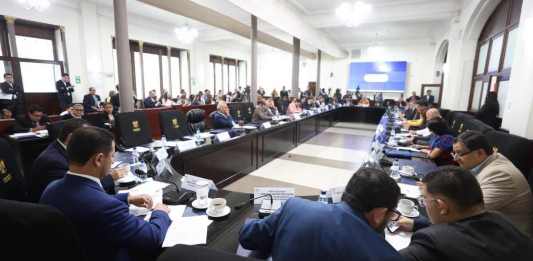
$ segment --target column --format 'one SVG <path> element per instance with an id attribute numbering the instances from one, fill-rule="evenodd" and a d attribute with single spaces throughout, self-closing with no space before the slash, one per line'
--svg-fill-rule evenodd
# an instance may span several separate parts
<path id="1" fill-rule="evenodd" d="M 317 78 L 315 94 L 316 94 L 320 93 L 321 85 L 321 64 L 322 56 L 322 52 L 319 48 L 317 56 Z"/>
<path id="2" fill-rule="evenodd" d="M 292 80 L 291 97 L 298 97 L 299 89 L 299 75 L 300 55 L 300 39 L 293 37 L 293 54 L 292 75 Z"/>
<path id="3" fill-rule="evenodd" d="M 5 18 L 7 27 L 8 38 L 9 42 L 10 52 L 12 57 L 18 57 L 15 34 L 15 22 L 16 18 L 8 16 L 3 17 Z"/>
<path id="4" fill-rule="evenodd" d="M 133 82 L 132 73 L 131 56 L 128 35 L 127 9 L 126 0 L 114 0 L 113 2 L 114 10 L 116 46 L 117 52 L 117 60 L 120 91 L 120 108 L 121 112 L 130 112 L 134 111 L 133 96 Z"/>
<path id="5" fill-rule="evenodd" d="M 141 98 L 144 100 L 146 98 L 145 85 L 144 70 L 143 45 L 143 41 L 139 41 L 139 54 L 140 66 L 141 80 L 140 84 L 141 84 L 142 97 L 136 97 L 140 99 Z"/>
<path id="6" fill-rule="evenodd" d="M 171 47 L 169 46 L 167 46 L 167 59 L 168 67 L 169 85 L 169 89 L 168 91 L 171 98 L 174 98 L 176 94 L 173 93 L 173 86 L 172 77 L 171 60 Z"/>
<path id="7" fill-rule="evenodd" d="M 511 73 L 508 94 L 504 108 L 502 127 L 508 129 L 513 134 L 522 136 L 533 139 L 533 88 L 530 87 L 533 80 L 533 48 L 533 0 L 523 0 L 520 22 L 520 27 L 518 33 Z"/>
<path id="8" fill-rule="evenodd" d="M 257 105 L 257 30 L 257 17 L 253 15 L 252 14 L 251 21 L 251 75 L 251 83 L 250 94 L 251 102 L 255 105 Z"/>

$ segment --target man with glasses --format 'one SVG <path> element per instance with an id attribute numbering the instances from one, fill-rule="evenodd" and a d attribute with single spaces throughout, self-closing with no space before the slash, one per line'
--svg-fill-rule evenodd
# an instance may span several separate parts
<path id="1" fill-rule="evenodd" d="M 404 218 L 399 221 L 401 231 L 415 231 L 408 247 L 399 252 L 406 260 L 421 261 L 429 260 L 456 261 L 463 261 L 481 260 L 485 261 L 508 260 L 520 261 L 533 260 L 533 242 L 499 213 L 486 211 L 484 207 L 483 196 L 481 189 L 477 181 L 469 171 L 455 166 L 448 166 L 428 174 L 422 181 L 420 186 L 422 195 L 422 203 L 425 207 L 432 225 L 424 219 L 420 218 L 414 221 Z"/>
<path id="2" fill-rule="evenodd" d="M 500 212 L 509 219 L 518 228 L 524 233 L 533 237 L 533 197 L 530 188 L 526 179 L 519 169 L 514 166 L 512 162 L 498 152 L 495 152 L 484 135 L 479 132 L 473 131 L 467 131 L 458 136 L 453 146 L 455 161 L 463 168 L 470 170 L 480 184 L 484 199 L 486 209 Z"/>
<path id="3" fill-rule="evenodd" d="M 240 243 L 244 248 L 258 251 L 264 254 L 270 254 L 275 261 L 296 260 L 316 261 L 331 260 L 402 260 L 400 255 L 387 243 L 382 235 L 388 221 L 399 218 L 395 209 L 400 197 L 400 189 L 394 180 L 381 170 L 366 168 L 361 168 L 352 177 L 348 183 L 342 197 L 342 202 L 337 204 L 328 204 L 297 198 L 291 198 L 277 211 L 263 220 L 253 220 L 246 222 L 240 232 Z"/>
<path id="4" fill-rule="evenodd" d="M 77 119 L 83 119 L 84 115 L 84 108 L 82 104 L 73 104 L 68 111 L 68 113 L 62 116 L 62 120 Z"/>

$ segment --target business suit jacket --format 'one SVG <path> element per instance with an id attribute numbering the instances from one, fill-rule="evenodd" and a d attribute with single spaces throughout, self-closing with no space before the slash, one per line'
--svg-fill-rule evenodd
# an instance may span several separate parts
<path id="1" fill-rule="evenodd" d="M 406 248 L 400 251 L 401 255 L 408 261 L 471 261 L 475 260 L 492 261 L 510 260 L 517 261 L 522 261 L 533 260 L 533 242 L 525 235 L 518 230 L 506 219 L 498 213 L 487 212 L 482 214 L 468 218 L 453 223 L 432 225 L 425 227 L 423 224 L 421 229 L 416 230 L 411 239 L 410 245 Z M 415 227 L 421 226 L 415 222 Z"/>
<path id="2" fill-rule="evenodd" d="M 15 123 L 13 127 L 13 131 L 14 133 L 21 132 L 29 132 L 33 127 L 34 129 L 37 125 L 35 121 L 34 123 L 26 114 L 24 115 L 20 115 L 15 118 Z M 49 123 L 50 122 L 47 116 L 45 115 L 44 114 L 39 122 L 39 125 L 45 125 Z"/>
<path id="3" fill-rule="evenodd" d="M 149 223 L 130 214 L 127 201 L 128 193 L 122 193 L 112 196 L 106 194 L 96 182 L 83 177 L 67 174 L 65 177 L 50 184 L 44 192 L 40 202 L 44 204 L 54 206 L 62 212 L 70 219 L 77 231 L 85 254 L 89 260 L 105 261 L 110 260 L 118 260 L 122 261 L 131 260 L 128 252 L 135 251 L 140 251 L 148 255 L 155 255 L 159 252 L 167 230 L 171 222 L 167 214 L 161 211 L 153 211 Z"/>
<path id="4" fill-rule="evenodd" d="M 267 106 L 262 105 L 257 107 L 256 107 L 252 116 L 252 121 L 255 122 L 269 121 L 272 119 L 273 115 L 271 111 L 269 110 Z"/>
<path id="5" fill-rule="evenodd" d="M 7 94 L 18 94 L 16 93 L 20 91 L 20 89 L 14 82 L 13 85 L 11 85 L 6 81 L 5 81 L 0 84 L 0 89 L 2 93 Z"/>
<path id="6" fill-rule="evenodd" d="M 23 202 L 0 199 L 0 230 L 3 238 L 2 243 L 2 260 L 36 260 L 36 255 L 41 260 L 49 260 L 66 261 L 83 260 L 80 244 L 72 225 L 65 217 L 62 213 L 53 207 Z"/>
<path id="7" fill-rule="evenodd" d="M 114 108 L 114 111 L 117 112 L 118 112 L 120 107 L 120 102 L 119 95 L 118 93 L 116 94 L 112 96 L 111 96 L 110 100 Z"/>
<path id="8" fill-rule="evenodd" d="M 533 237 L 533 197 L 527 181 L 522 173 L 504 156 L 498 153 L 495 153 L 479 166 L 480 170 L 478 174 L 474 171 L 476 178 L 480 184 L 483 194 L 486 209 L 500 212 L 506 217 L 520 230 L 531 237 Z"/>
<path id="9" fill-rule="evenodd" d="M 423 97 L 423 101 L 424 100 L 430 105 L 435 103 L 435 97 L 432 95 L 424 95 Z"/>
<path id="10" fill-rule="evenodd" d="M 232 115 L 226 115 L 220 112 L 216 111 L 213 115 L 213 128 L 216 129 L 229 129 L 233 128 L 234 122 L 231 116 Z"/>
<path id="11" fill-rule="evenodd" d="M 264 219 L 247 221 L 240 232 L 240 243 L 244 248 L 259 251 L 265 254 L 271 254 L 273 259 L 277 261 L 300 260 L 310 261 L 337 260 L 348 260 L 352 261 L 361 260 L 402 260 L 401 256 L 370 226 L 360 213 L 351 209 L 346 203 L 332 204 L 325 204 L 298 198 L 291 198 L 278 211 Z"/>
<path id="12" fill-rule="evenodd" d="M 153 100 L 149 97 L 147 97 L 144 101 L 144 107 L 147 108 L 152 108 L 159 107 L 159 102 L 157 100 Z"/>
<path id="13" fill-rule="evenodd" d="M 66 151 L 59 142 L 56 140 L 49 145 L 36 159 L 33 164 L 30 179 L 29 197 L 32 202 L 38 202 L 45 188 L 53 181 L 63 178 L 68 170 L 68 160 Z M 105 191 L 111 194 L 115 193 L 113 178 L 109 175 L 102 179 L 101 181 Z"/>
<path id="14" fill-rule="evenodd" d="M 98 107 L 101 101 L 100 97 L 99 95 L 95 95 L 98 102 L 96 102 L 91 94 L 88 94 L 84 96 L 83 101 L 84 112 L 87 113 L 91 112 L 95 112 L 98 111 L 92 108 L 93 107 Z"/>
<path id="15" fill-rule="evenodd" d="M 57 91 L 61 109 L 65 109 L 66 108 L 71 104 L 72 104 L 72 92 L 74 92 L 74 90 L 70 82 L 65 83 L 61 80 L 60 80 L 56 82 L 56 89 Z"/>

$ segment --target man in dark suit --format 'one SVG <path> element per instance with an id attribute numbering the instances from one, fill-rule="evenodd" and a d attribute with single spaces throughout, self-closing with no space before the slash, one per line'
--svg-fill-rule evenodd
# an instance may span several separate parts
<path id="1" fill-rule="evenodd" d="M 408 260 L 464 261 L 479 260 L 490 261 L 505 260 L 522 261 L 533 260 L 533 241 L 523 234 L 499 213 L 485 211 L 483 196 L 480 186 L 475 177 L 467 170 L 457 167 L 444 167 L 438 170 L 428 174 L 422 181 L 421 189 L 423 202 L 432 225 L 426 220 L 420 219 L 413 221 L 404 217 L 399 221 L 400 229 L 407 231 L 415 231 L 412 237 L 410 245 L 399 252 Z"/>
<path id="2" fill-rule="evenodd" d="M 85 114 L 86 113 L 96 112 L 101 111 L 100 105 L 101 101 L 101 100 L 100 96 L 96 94 L 96 91 L 94 87 L 90 87 L 89 90 L 89 94 L 86 94 L 83 99 L 83 105 Z"/>
<path id="3" fill-rule="evenodd" d="M 14 83 L 13 76 L 11 73 L 6 73 L 2 76 L 4 76 L 4 81 L 0 85 L 0 110 L 4 109 L 8 109 L 16 113 L 16 102 L 20 93 L 20 87 Z"/>
<path id="4" fill-rule="evenodd" d="M 77 119 L 83 119 L 84 117 L 84 109 L 82 104 L 76 103 L 77 104 L 73 104 L 68 110 L 68 113 L 62 116 L 61 117 L 62 120 Z"/>
<path id="5" fill-rule="evenodd" d="M 22 167 L 18 164 L 16 155 L 18 154 L 15 146 L 9 142 L 5 139 L 0 137 L 0 198 L 5 199 L 22 201 L 26 201 L 27 197 L 25 187 L 24 177 L 21 173 Z M 0 215 L 0 223 L 3 219 Z M 0 229 L 3 235 L 4 231 Z"/>
<path id="6" fill-rule="evenodd" d="M 68 145 L 71 135 L 71 133 L 80 128 L 90 126 L 86 121 L 79 119 L 70 119 L 65 122 L 63 127 L 57 140 L 53 141 L 36 159 L 33 164 L 32 173 L 30 177 L 29 197 L 32 202 L 38 202 L 45 188 L 53 181 L 64 177 L 68 170 L 68 161 L 66 149 Z M 126 173 L 112 172 L 112 174 L 106 176 L 101 180 L 104 190 L 112 195 L 115 192 L 114 185 L 114 180 L 121 177 Z"/>
<path id="7" fill-rule="evenodd" d="M 312 261 L 333 260 L 403 260 L 393 247 L 387 243 L 382 235 L 388 220 L 396 220 L 400 217 L 395 209 L 400 197 L 400 190 L 396 182 L 383 171 L 369 168 L 361 168 L 352 177 L 347 185 L 340 204 L 328 204 L 297 198 L 291 198 L 279 209 L 273 214 L 262 220 L 253 220 L 246 222 L 240 232 L 240 243 L 244 248 L 258 251 L 263 254 L 271 254 L 273 259 L 277 261 L 300 260 Z"/>
<path id="8" fill-rule="evenodd" d="M 34 132 L 46 129 L 46 125 L 49 124 L 49 118 L 44 114 L 44 110 L 40 106 L 36 105 L 31 105 L 28 109 L 26 114 L 17 116 L 15 123 L 13 127 L 13 133 L 28 132 Z"/>
<path id="9" fill-rule="evenodd" d="M 147 97 L 144 101 L 144 107 L 147 108 L 153 108 L 160 107 L 161 105 L 161 104 L 157 99 L 157 95 L 155 90 L 151 90 L 149 93 L 149 97 Z"/>
<path id="10" fill-rule="evenodd" d="M 71 136 L 67 150 L 67 155 L 69 159 L 69 170 L 65 177 L 50 184 L 43 193 L 40 203 L 53 206 L 60 210 L 74 225 L 82 243 L 83 250 L 89 260 L 116 260 L 125 261 L 132 260 L 130 256 L 131 252 L 140 252 L 141 255 L 155 257 L 161 250 L 161 246 L 171 221 L 168 215 L 169 209 L 166 205 L 160 204 L 153 206 L 151 197 L 147 195 L 139 195 L 135 196 L 128 193 L 122 193 L 112 196 L 104 192 L 100 180 L 106 176 L 113 161 L 114 147 L 113 135 L 109 131 L 95 127 L 86 127 L 76 130 Z M 149 222 L 129 213 L 129 204 L 153 209 Z"/>
<path id="11" fill-rule="evenodd" d="M 110 97 L 110 101 L 114 108 L 114 111 L 118 113 L 120 108 L 119 89 L 119 85 L 116 85 L 116 90 L 117 90 L 116 94 Z"/>
<path id="12" fill-rule="evenodd" d="M 426 101 L 429 105 L 431 105 L 435 103 L 435 98 L 432 94 L 432 91 L 431 90 L 427 90 L 426 92 L 426 96 L 425 94 L 422 99 Z"/>
<path id="13" fill-rule="evenodd" d="M 62 75 L 62 79 L 56 82 L 56 87 L 58 95 L 58 98 L 61 110 L 64 110 L 69 107 L 72 103 L 72 92 L 74 92 L 74 89 L 70 82 L 70 79 L 69 74 L 65 73 Z"/>
<path id="14" fill-rule="evenodd" d="M 217 111 L 214 112 L 212 117 L 213 127 L 215 129 L 231 129 L 235 123 L 233 120 L 232 116 L 230 115 L 229 108 L 226 103 L 226 102 L 222 101 L 219 101 L 217 105 Z"/>

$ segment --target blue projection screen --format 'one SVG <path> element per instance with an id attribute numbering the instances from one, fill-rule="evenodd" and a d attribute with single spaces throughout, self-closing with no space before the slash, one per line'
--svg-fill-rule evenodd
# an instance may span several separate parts
<path id="1" fill-rule="evenodd" d="M 407 72 L 407 62 L 403 61 L 394 61 L 390 62 L 354 62 L 350 64 L 350 72 L 348 86 L 348 90 L 354 90 L 359 87 L 360 91 L 375 92 L 404 92 Z"/>

